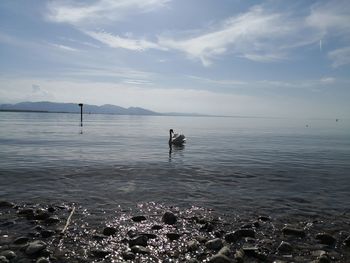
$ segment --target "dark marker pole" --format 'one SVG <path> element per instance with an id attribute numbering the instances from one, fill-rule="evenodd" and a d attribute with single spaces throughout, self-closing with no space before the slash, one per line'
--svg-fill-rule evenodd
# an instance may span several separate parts
<path id="1" fill-rule="evenodd" d="M 78 104 L 80 108 L 81 117 L 81 121 L 80 125 L 82 128 L 83 124 L 83 104 L 81 103 L 79 104 Z"/>

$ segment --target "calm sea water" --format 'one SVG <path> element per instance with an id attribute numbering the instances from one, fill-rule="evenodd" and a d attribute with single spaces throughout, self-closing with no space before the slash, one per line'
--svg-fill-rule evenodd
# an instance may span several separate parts
<path id="1" fill-rule="evenodd" d="M 350 121 L 289 119 L 196 117 L 84 115 L 84 128 L 79 127 L 80 116 L 76 114 L 32 113 L 18 113 L 0 112 L 0 199 L 31 202 L 76 202 L 91 209 L 113 210 L 117 205 L 127 205 L 152 201 L 181 207 L 194 205 L 214 209 L 219 212 L 232 213 L 257 210 L 275 214 L 288 213 L 331 213 L 335 211 L 349 211 L 350 194 Z M 169 154 L 168 132 L 170 128 L 187 136 L 187 145 L 181 149 L 174 148 Z"/>

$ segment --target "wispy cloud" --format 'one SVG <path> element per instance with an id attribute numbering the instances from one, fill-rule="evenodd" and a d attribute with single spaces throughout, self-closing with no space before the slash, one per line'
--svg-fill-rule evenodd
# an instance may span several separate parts
<path id="1" fill-rule="evenodd" d="M 155 9 L 165 6 L 170 0 L 117 0 L 119 1 L 111 0 L 100 0 L 92 3 L 88 3 L 72 1 L 53 1 L 48 5 L 49 11 L 47 15 L 48 19 L 55 22 L 72 24 L 78 26 L 89 24 L 97 24 L 101 23 L 103 24 L 112 21 L 120 20 L 131 13 L 140 13 L 149 12 Z"/>
<path id="2" fill-rule="evenodd" d="M 332 66 L 335 68 L 345 65 L 350 64 L 350 46 L 349 46 L 347 47 L 346 47 L 334 50 L 328 53 L 328 57 L 333 61 Z"/>
<path id="3" fill-rule="evenodd" d="M 51 46 L 59 49 L 65 51 L 75 52 L 79 51 L 78 49 L 70 47 L 71 46 L 61 45 L 63 44 L 50 43 Z"/>
<path id="4" fill-rule="evenodd" d="M 166 49 L 160 46 L 156 43 L 143 39 L 124 38 L 117 35 L 113 35 L 113 34 L 101 31 L 102 32 L 84 31 L 84 33 L 106 45 L 113 48 L 120 48 L 137 51 L 143 51 L 149 49 L 159 49 L 164 50 Z"/>

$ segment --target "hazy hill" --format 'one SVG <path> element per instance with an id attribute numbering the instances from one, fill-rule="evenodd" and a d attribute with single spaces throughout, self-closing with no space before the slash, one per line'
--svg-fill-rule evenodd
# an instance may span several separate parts
<path id="1" fill-rule="evenodd" d="M 80 108 L 77 103 L 65 103 L 43 102 L 23 102 L 15 104 L 4 104 L 0 105 L 0 110 L 13 111 L 29 111 L 52 112 L 59 112 L 76 113 L 80 112 Z M 86 113 L 113 114 L 124 115 L 162 115 L 159 113 L 155 112 L 145 109 L 137 107 L 133 107 L 125 108 L 119 106 L 113 105 L 108 104 L 100 106 L 85 104 L 84 103 L 83 110 Z"/>

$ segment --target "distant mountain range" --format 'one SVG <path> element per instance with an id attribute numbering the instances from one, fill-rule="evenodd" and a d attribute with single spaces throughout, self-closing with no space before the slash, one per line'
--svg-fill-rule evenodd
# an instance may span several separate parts
<path id="1" fill-rule="evenodd" d="M 71 113 L 80 113 L 80 108 L 77 103 L 65 103 L 43 102 L 22 102 L 15 104 L 4 104 L 0 105 L 0 111 L 20 111 L 43 112 L 48 112 Z M 153 111 L 138 107 L 134 107 L 124 108 L 119 106 L 113 105 L 108 104 L 100 106 L 85 104 L 84 103 L 83 110 L 84 113 L 105 114 L 130 115 L 164 115 Z"/>

